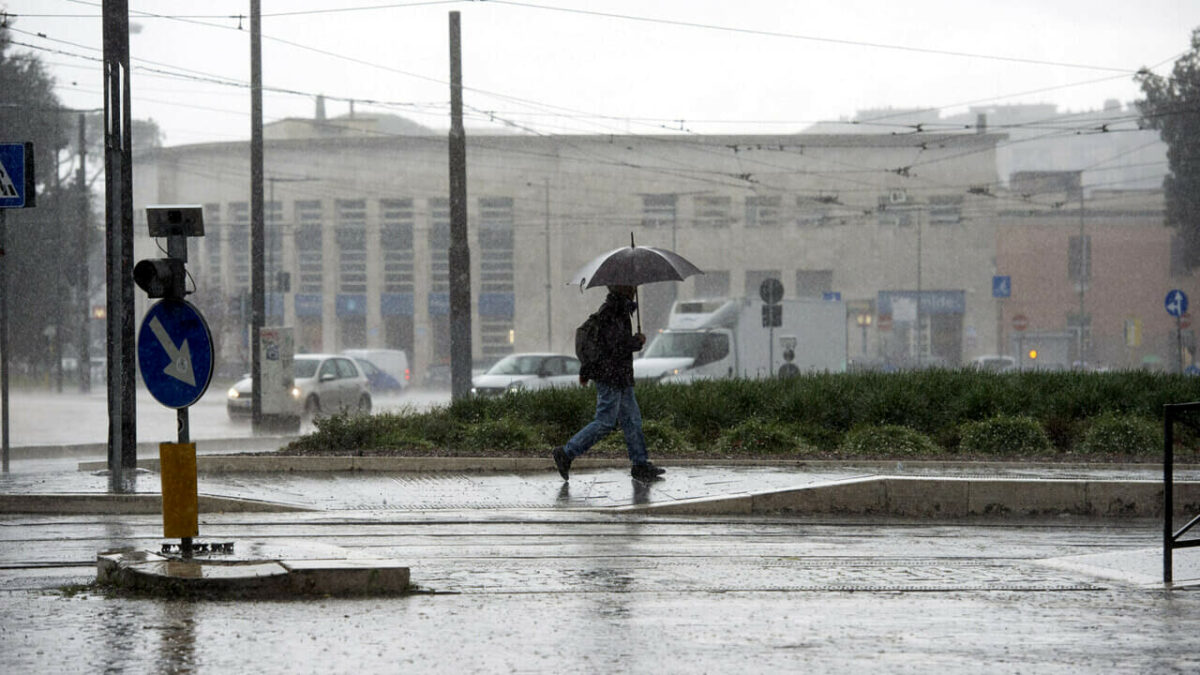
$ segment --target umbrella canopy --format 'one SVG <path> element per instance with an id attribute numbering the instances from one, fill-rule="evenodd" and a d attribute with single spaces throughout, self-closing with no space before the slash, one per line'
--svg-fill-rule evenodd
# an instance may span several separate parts
<path id="1" fill-rule="evenodd" d="M 570 283 L 579 284 L 581 288 L 591 288 L 599 286 L 633 286 L 662 281 L 679 281 L 695 274 L 704 274 L 701 270 L 680 255 L 665 249 L 641 246 L 629 246 L 612 250 L 597 257 L 582 267 L 575 275 Z"/>

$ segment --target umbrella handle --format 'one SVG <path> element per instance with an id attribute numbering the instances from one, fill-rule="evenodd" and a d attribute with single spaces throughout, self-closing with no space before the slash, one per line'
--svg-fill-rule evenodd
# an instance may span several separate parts
<path id="1" fill-rule="evenodd" d="M 639 293 L 636 286 L 635 289 L 635 299 L 634 297 L 637 319 L 637 333 L 642 333 L 642 327 L 640 319 L 640 302 L 638 302 Z"/>

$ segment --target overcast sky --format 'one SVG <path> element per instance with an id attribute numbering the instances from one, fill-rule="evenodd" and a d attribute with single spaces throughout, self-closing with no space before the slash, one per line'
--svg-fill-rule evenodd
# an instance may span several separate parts
<path id="1" fill-rule="evenodd" d="M 315 94 L 325 94 L 330 117 L 348 113 L 352 98 L 357 112 L 387 111 L 442 131 L 449 126 L 448 13 L 461 12 L 468 129 L 504 124 L 533 133 L 659 133 L 671 129 L 702 133 L 794 133 L 815 122 L 851 117 L 859 109 L 919 107 L 955 114 L 972 105 L 1050 103 L 1067 112 L 1101 108 L 1107 98 L 1128 102 L 1140 96 L 1131 75 L 1144 65 L 1164 74 L 1188 45 L 1192 28 L 1200 27 L 1200 0 L 976 0 L 533 0 L 511 1 L 263 0 L 264 117 L 267 122 L 290 116 L 312 117 Z M 249 138 L 249 20 L 249 1 L 131 0 L 133 117 L 155 119 L 170 145 Z M 73 109 L 102 107 L 100 0 L 0 0 L 13 15 L 14 50 L 38 52 L 57 80 L 59 100 Z"/>

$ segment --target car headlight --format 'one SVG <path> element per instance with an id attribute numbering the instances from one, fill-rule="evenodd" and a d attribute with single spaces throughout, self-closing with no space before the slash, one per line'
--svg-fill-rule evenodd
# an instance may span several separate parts
<path id="1" fill-rule="evenodd" d="M 294 386 L 291 390 L 291 395 L 294 400 L 299 400 L 302 395 L 300 388 Z"/>
<path id="2" fill-rule="evenodd" d="M 524 389 L 524 383 L 520 381 L 516 381 L 509 384 L 506 388 L 510 391 L 518 391 Z"/>
<path id="3" fill-rule="evenodd" d="M 234 388 L 230 388 L 228 391 L 228 398 L 233 399 L 237 399 L 240 397 L 240 393 Z"/>

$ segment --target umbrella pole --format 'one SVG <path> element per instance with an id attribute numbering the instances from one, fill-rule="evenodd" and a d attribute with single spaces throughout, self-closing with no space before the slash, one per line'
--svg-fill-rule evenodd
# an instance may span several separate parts
<path id="1" fill-rule="evenodd" d="M 642 328 L 640 318 L 640 303 L 638 302 L 639 292 L 635 285 L 635 296 L 634 300 L 636 304 L 637 326 L 637 333 L 642 333 Z M 632 230 L 630 234 L 631 244 L 631 248 L 635 248 L 634 232 Z"/>

